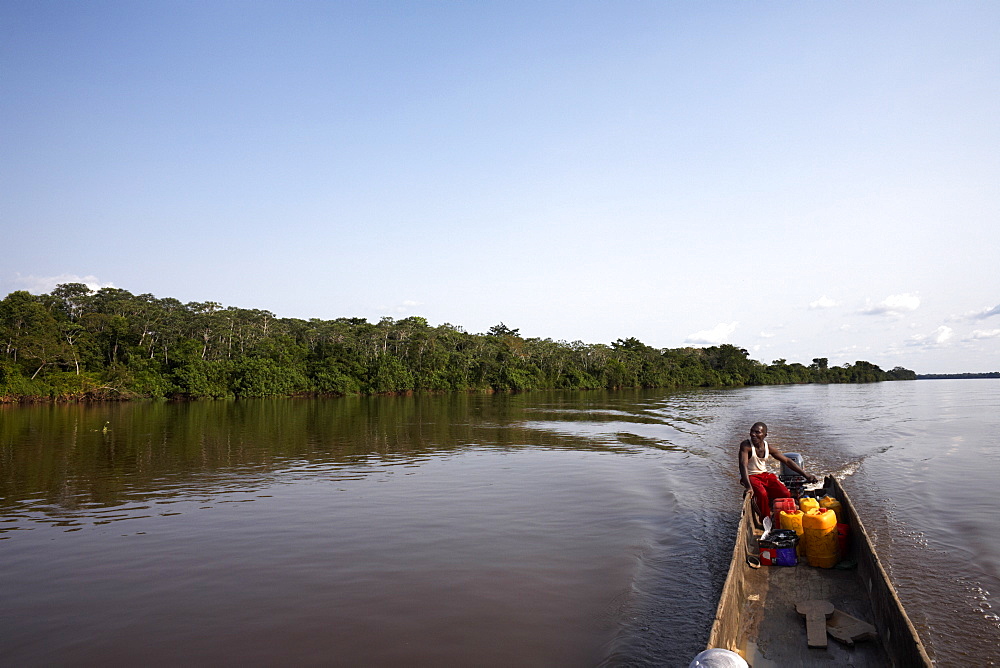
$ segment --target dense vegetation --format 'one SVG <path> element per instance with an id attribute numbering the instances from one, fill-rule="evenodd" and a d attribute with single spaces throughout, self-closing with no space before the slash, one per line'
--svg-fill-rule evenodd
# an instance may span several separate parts
<path id="1" fill-rule="evenodd" d="M 967 373 L 945 374 L 917 374 L 915 379 L 971 379 L 994 378 L 1000 378 L 1000 372 L 984 372 L 982 373 Z"/>
<path id="2" fill-rule="evenodd" d="M 448 323 L 432 328 L 423 317 L 385 318 L 375 324 L 361 318 L 340 318 L 333 320 L 278 318 L 269 311 L 224 307 L 215 302 L 191 303 L 113 288 L 92 291 L 82 284 L 70 283 L 38 296 L 19 290 L 0 301 L 0 398 L 7 401 L 50 399 L 115 399 L 141 397 L 252 397 L 309 394 L 367 394 L 421 391 L 518 390 L 555 388 L 706 387 L 815 382 L 865 382 L 915 378 L 914 372 L 899 367 L 887 372 L 866 361 L 830 368 L 825 358 L 816 358 L 810 366 L 778 360 L 768 365 L 749 359 L 747 351 L 729 344 L 704 348 L 655 349 L 631 337 L 608 345 L 520 337 L 518 330 L 499 324 L 484 334 L 472 334 Z"/>

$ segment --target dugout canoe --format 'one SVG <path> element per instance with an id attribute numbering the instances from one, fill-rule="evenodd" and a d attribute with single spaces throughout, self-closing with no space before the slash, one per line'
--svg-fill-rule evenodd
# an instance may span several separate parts
<path id="1" fill-rule="evenodd" d="M 710 633 L 708 648 L 716 647 L 738 652 L 754 668 L 812 665 L 891 666 L 912 667 L 933 665 L 887 574 L 855 509 L 839 481 L 827 475 L 822 488 L 840 501 L 850 526 L 850 546 L 847 560 L 855 562 L 857 567 L 846 570 L 808 567 L 803 557 L 797 567 L 752 566 L 759 555 L 756 543 L 763 530 L 751 509 L 751 495 L 745 496 L 733 554 Z M 808 648 L 805 621 L 795 610 L 796 603 L 803 600 L 830 600 L 836 609 L 874 625 L 877 637 L 848 645 L 829 637 L 826 648 Z"/>

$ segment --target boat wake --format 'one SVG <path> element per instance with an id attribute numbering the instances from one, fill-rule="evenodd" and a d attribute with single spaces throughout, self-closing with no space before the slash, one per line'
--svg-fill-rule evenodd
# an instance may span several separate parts
<path id="1" fill-rule="evenodd" d="M 842 480 L 853 475 L 859 471 L 864 461 L 870 457 L 883 454 L 892 448 L 892 445 L 886 445 L 860 457 L 857 460 L 845 463 L 831 473 L 837 480 Z"/>

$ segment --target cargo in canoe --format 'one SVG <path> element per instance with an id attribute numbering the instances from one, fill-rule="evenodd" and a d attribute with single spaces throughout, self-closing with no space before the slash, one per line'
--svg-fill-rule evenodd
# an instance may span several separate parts
<path id="1" fill-rule="evenodd" d="M 838 480 L 828 475 L 823 482 L 823 490 L 840 501 L 850 532 L 848 551 L 836 568 L 817 568 L 808 565 L 802 556 L 797 566 L 760 566 L 758 544 L 763 528 L 753 510 L 751 494 L 745 496 L 734 550 L 711 630 L 708 647 L 725 649 L 739 653 L 754 668 L 816 665 L 885 666 L 917 667 L 933 665 L 875 551 L 854 506 Z M 839 636 L 847 635 L 847 642 L 828 637 L 825 647 L 808 647 L 806 621 L 796 610 L 796 605 L 806 601 L 829 601 L 839 614 L 833 622 L 855 619 L 874 628 L 874 633 L 840 628 Z"/>

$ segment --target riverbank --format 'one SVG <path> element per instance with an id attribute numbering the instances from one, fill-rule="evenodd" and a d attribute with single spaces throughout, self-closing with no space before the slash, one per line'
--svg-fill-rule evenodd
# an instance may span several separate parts
<path id="1" fill-rule="evenodd" d="M 432 327 L 423 317 L 385 318 L 374 324 L 362 318 L 313 319 L 279 318 L 267 311 L 225 307 L 215 302 L 183 304 L 175 299 L 133 294 L 124 289 L 106 288 L 93 292 L 81 284 L 63 284 L 48 294 L 10 293 L 0 304 L 0 396 L 9 401 L 112 401 L 135 398 L 227 398 L 404 394 L 414 392 L 497 392 L 558 389 L 709 388 L 812 383 L 862 383 L 916 378 L 912 371 L 898 367 L 887 372 L 867 360 L 831 367 L 827 358 L 814 358 L 809 365 L 779 359 L 767 364 L 750 358 L 747 350 L 730 344 L 698 348 L 653 348 L 633 337 L 597 345 L 521 336 L 518 329 L 499 324 L 478 335 L 448 323 Z"/>

